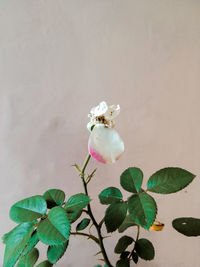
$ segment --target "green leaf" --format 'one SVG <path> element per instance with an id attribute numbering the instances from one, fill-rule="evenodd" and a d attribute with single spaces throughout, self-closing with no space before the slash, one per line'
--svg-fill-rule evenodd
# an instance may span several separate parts
<path id="1" fill-rule="evenodd" d="M 132 259 L 133 260 L 136 265 L 138 261 L 138 256 L 136 252 L 134 250 L 131 255 Z"/>
<path id="2" fill-rule="evenodd" d="M 54 264 L 63 256 L 68 246 L 68 241 L 63 244 L 54 246 L 49 246 L 48 249 L 47 253 L 47 257 L 50 262 Z"/>
<path id="3" fill-rule="evenodd" d="M 130 267 L 130 264 L 129 259 L 125 258 L 122 259 L 121 258 L 118 262 L 117 260 L 116 267 Z"/>
<path id="4" fill-rule="evenodd" d="M 132 167 L 125 170 L 120 177 L 120 183 L 121 185 L 126 191 L 135 193 L 139 192 L 142 184 L 143 179 L 143 175 L 142 171 L 138 168 L 134 167 Z"/>
<path id="5" fill-rule="evenodd" d="M 85 229 L 89 224 L 90 223 L 90 219 L 86 218 L 85 218 L 77 225 L 76 230 L 76 231 L 80 231 Z"/>
<path id="6" fill-rule="evenodd" d="M 149 240 L 142 238 L 137 241 L 135 245 L 135 249 L 139 257 L 145 260 L 152 260 L 154 258 L 155 254 L 154 248 L 153 245 Z"/>
<path id="7" fill-rule="evenodd" d="M 90 202 L 90 198 L 86 195 L 82 193 L 80 193 L 75 195 L 74 195 L 70 197 L 65 205 L 65 207 L 64 207 L 68 212 L 70 211 L 81 210 L 86 207 L 89 203 Z"/>
<path id="8" fill-rule="evenodd" d="M 119 202 L 121 201 L 123 197 L 121 192 L 118 188 L 114 187 L 110 187 L 105 189 L 99 194 L 100 203 L 103 204 L 111 204 L 115 202 Z"/>
<path id="9" fill-rule="evenodd" d="M 65 243 L 68 240 L 69 236 L 71 227 L 66 213 L 64 209 L 60 207 L 55 207 L 50 210 L 48 214 L 48 218 L 40 222 L 37 229 L 37 233 L 40 240 L 44 243 L 48 245 L 57 245 Z"/>
<path id="10" fill-rule="evenodd" d="M 176 168 L 170 167 L 169 168 L 165 168 L 158 171 L 151 176 L 148 181 L 147 186 L 148 191 L 149 191 L 162 194 L 167 194 L 174 193 L 181 190 L 191 183 L 192 181 L 195 177 L 195 175 L 191 173 L 186 170 L 180 168 Z"/>
<path id="11" fill-rule="evenodd" d="M 9 234 L 6 238 L 6 240 L 4 239 L 6 243 L 6 247 L 5 250 L 3 267 L 9 267 L 14 266 L 14 265 L 20 256 L 30 238 L 32 233 L 34 229 L 34 225 L 33 224 L 29 222 L 26 222 L 19 225 L 9 232 Z"/>
<path id="12" fill-rule="evenodd" d="M 133 195 L 128 199 L 128 206 L 129 212 L 135 222 L 136 223 L 140 225 L 146 229 L 149 229 L 150 227 L 153 223 L 156 217 L 157 209 L 156 203 L 154 199 L 149 195 L 146 193 L 139 193 L 141 194 Z"/>
<path id="13" fill-rule="evenodd" d="M 121 260 L 122 258 L 125 259 L 123 258 L 128 258 L 128 257 L 130 253 L 129 251 L 123 251 L 120 256 Z"/>
<path id="14" fill-rule="evenodd" d="M 56 189 L 50 189 L 46 191 L 43 196 L 44 196 L 45 199 L 47 203 L 47 207 L 50 208 L 54 207 L 55 206 L 62 206 L 63 203 L 65 199 L 65 194 L 62 190 Z"/>
<path id="15" fill-rule="evenodd" d="M 70 211 L 66 211 L 68 219 L 70 223 L 70 224 L 75 222 L 81 215 L 82 214 L 82 210 L 77 209 L 79 210 Z"/>
<path id="16" fill-rule="evenodd" d="M 6 244 L 8 240 L 8 239 L 11 234 L 15 229 L 16 228 L 13 229 L 7 233 L 2 236 L 2 240 L 4 244 Z"/>
<path id="17" fill-rule="evenodd" d="M 107 232 L 112 232 L 116 230 L 122 223 L 124 220 L 126 216 L 127 210 L 127 204 L 124 202 L 120 202 L 118 203 L 114 203 L 109 206 L 106 210 L 105 215 L 105 223 L 107 230 Z"/>
<path id="18" fill-rule="evenodd" d="M 123 232 L 128 228 L 132 226 L 136 226 L 136 224 L 130 214 L 126 216 L 126 217 L 118 229 L 119 233 L 122 233 Z"/>
<path id="19" fill-rule="evenodd" d="M 11 207 L 10 212 L 10 218 L 14 221 L 18 223 L 25 222 L 30 222 L 37 219 L 41 217 L 46 213 L 47 209 L 47 205 L 45 199 L 41 196 L 32 196 L 34 197 L 27 198 L 20 201 L 16 203 Z"/>
<path id="20" fill-rule="evenodd" d="M 115 247 L 114 252 L 118 254 L 120 254 L 124 251 L 125 251 L 128 246 L 134 241 L 133 238 L 130 237 L 125 235 L 126 236 L 122 236 L 118 241 L 117 245 Z"/>
<path id="21" fill-rule="evenodd" d="M 196 218 L 188 217 L 184 217 L 182 218 L 178 218 L 174 220 L 173 220 L 172 224 L 175 229 L 180 233 L 186 236 L 190 236 L 188 237 L 195 236 L 200 236 L 200 219 Z"/>
<path id="22" fill-rule="evenodd" d="M 17 267 L 33 267 L 36 262 L 37 261 L 39 256 L 39 252 L 38 249 L 34 248 L 31 251 L 21 258 L 20 259 L 17 265 Z"/>
<path id="23" fill-rule="evenodd" d="M 46 261 L 44 261 L 37 265 L 36 267 L 49 267 L 53 266 L 52 262 L 51 264 L 47 259 Z"/>
<path id="24" fill-rule="evenodd" d="M 32 235 L 25 248 L 22 254 L 22 256 L 24 256 L 32 250 L 39 241 L 36 230 L 32 233 Z"/>

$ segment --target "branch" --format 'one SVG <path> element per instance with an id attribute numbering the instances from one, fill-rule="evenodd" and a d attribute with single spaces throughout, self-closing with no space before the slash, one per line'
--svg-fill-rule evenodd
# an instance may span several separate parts
<path id="1" fill-rule="evenodd" d="M 94 241 L 99 245 L 100 245 L 99 242 L 98 238 L 95 237 L 95 236 L 87 234 L 87 233 L 72 232 L 71 231 L 71 235 L 75 235 L 74 236 L 78 235 L 87 237 L 88 239 L 92 239 Z"/>
<path id="2" fill-rule="evenodd" d="M 88 214 L 90 217 L 97 231 L 98 235 L 99 246 L 100 246 L 105 263 L 109 266 L 107 267 L 113 267 L 110 262 L 108 258 L 107 254 L 105 250 L 103 242 L 103 238 L 101 234 L 101 229 L 99 225 L 94 217 L 93 213 L 92 212 L 90 204 L 89 203 L 87 207 L 88 211 Z M 82 182 L 84 189 L 85 194 L 88 196 L 87 183 L 85 180 L 85 170 L 91 157 L 91 156 L 89 153 L 85 161 L 81 170 L 81 176 Z"/>

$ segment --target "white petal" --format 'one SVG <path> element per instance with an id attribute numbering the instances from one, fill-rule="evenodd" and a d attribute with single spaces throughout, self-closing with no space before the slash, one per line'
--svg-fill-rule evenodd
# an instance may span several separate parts
<path id="1" fill-rule="evenodd" d="M 100 104 L 96 107 L 95 112 L 95 116 L 100 116 L 104 114 L 105 114 L 108 109 L 107 103 L 104 101 L 100 102 Z"/>
<path id="2" fill-rule="evenodd" d="M 121 155 L 124 151 L 124 144 L 118 133 L 118 132 L 111 128 L 107 128 L 103 125 L 99 124 L 97 124 L 91 133 L 88 143 L 88 148 L 89 152 L 93 158 L 94 157 L 97 161 L 104 163 L 113 163 L 117 160 L 118 160 Z"/>
<path id="3" fill-rule="evenodd" d="M 103 101 L 97 106 L 92 108 L 90 112 L 90 115 L 88 116 L 93 117 L 97 117 L 105 114 L 108 109 L 108 106 L 106 102 L 104 101 Z"/>
<path id="4" fill-rule="evenodd" d="M 118 105 L 112 105 L 108 107 L 108 109 L 104 115 L 107 120 L 112 120 L 119 115 L 120 111 L 120 106 Z"/>

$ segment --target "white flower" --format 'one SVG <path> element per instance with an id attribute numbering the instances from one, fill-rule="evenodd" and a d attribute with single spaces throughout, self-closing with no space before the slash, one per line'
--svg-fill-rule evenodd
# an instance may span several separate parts
<path id="1" fill-rule="evenodd" d="M 120 111 L 120 106 L 118 105 L 114 105 L 108 106 L 106 102 L 104 101 L 103 101 L 97 106 L 92 108 L 88 116 L 90 119 L 90 121 L 87 126 L 90 131 L 92 125 L 101 124 L 103 124 L 107 126 L 108 127 L 114 127 L 114 121 L 113 119 L 119 115 Z"/>
<path id="2" fill-rule="evenodd" d="M 88 143 L 88 148 L 90 155 L 98 161 L 104 163 L 112 163 L 116 161 L 121 155 L 124 151 L 124 144 L 117 131 L 113 129 L 114 125 L 114 118 L 119 115 L 120 111 L 120 105 L 114 105 L 108 106 L 104 100 L 97 106 L 91 109 L 89 116 L 90 120 L 88 124 L 88 128 L 91 132 Z M 94 126 L 93 130 L 91 131 L 91 126 Z"/>

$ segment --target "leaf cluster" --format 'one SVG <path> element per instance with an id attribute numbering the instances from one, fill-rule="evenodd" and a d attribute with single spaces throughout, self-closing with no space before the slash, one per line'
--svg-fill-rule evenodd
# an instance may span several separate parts
<path id="1" fill-rule="evenodd" d="M 46 267 L 53 266 L 64 254 L 68 248 L 70 235 L 74 234 L 79 234 L 92 239 L 99 245 L 101 241 L 94 236 L 79 232 L 90 226 L 90 218 L 83 218 L 76 226 L 76 233 L 71 232 L 71 226 L 82 214 L 84 210 L 88 216 L 90 209 L 90 199 L 87 194 L 80 193 L 72 196 L 65 200 L 66 197 L 64 191 L 57 189 L 49 189 L 42 195 L 33 196 L 19 201 L 12 206 L 10 210 L 10 218 L 18 224 L 16 227 L 2 237 L 3 241 L 6 244 L 4 258 L 3 267 L 11 267 L 15 266 L 19 267 L 26 266 L 30 267 L 35 266 L 39 257 L 39 252 L 36 246 L 40 241 L 47 246 L 47 259 L 36 266 L 39 267 Z M 116 262 L 116 267 L 129 267 L 131 259 L 136 265 L 139 258 L 146 260 L 153 260 L 155 253 L 153 245 L 149 240 L 139 237 L 139 231 L 140 227 L 148 230 L 154 222 L 157 214 L 157 207 L 156 202 L 150 193 L 168 194 L 175 193 L 186 187 L 193 180 L 195 176 L 189 172 L 180 168 L 165 168 L 156 172 L 148 179 L 146 189 L 142 189 L 143 177 L 143 172 L 138 168 L 134 167 L 130 167 L 123 172 L 120 177 L 120 183 L 123 189 L 130 193 L 129 197 L 124 200 L 122 193 L 117 187 L 109 187 L 103 190 L 99 195 L 100 203 L 107 206 L 103 220 L 97 225 L 98 235 L 103 222 L 104 222 L 108 233 L 118 230 L 119 233 L 123 233 L 128 227 L 137 227 L 138 233 L 135 239 L 131 236 L 124 235 L 118 241 L 115 247 L 114 252 L 120 255 L 120 259 Z M 173 221 L 173 227 L 178 231 L 188 236 L 195 236 L 200 235 L 200 220 L 192 218 L 180 218 Z M 131 250 L 126 250 L 131 246 L 133 246 Z M 83 209 L 88 206 L 87 210 Z M 93 218 L 90 216 L 93 222 Z"/>
<path id="2" fill-rule="evenodd" d="M 39 195 L 30 197 L 17 202 L 10 208 L 10 218 L 15 222 L 19 224 L 16 227 L 2 237 L 3 241 L 6 245 L 4 257 L 3 267 L 10 267 L 15 266 L 19 267 L 26 266 L 30 267 L 35 265 L 39 257 L 39 251 L 35 247 L 39 241 L 48 246 L 47 249 L 47 260 L 44 261 L 38 264 L 37 267 L 46 267 L 53 266 L 63 255 L 67 249 L 71 232 L 71 224 L 77 220 L 81 215 L 84 209 L 90 201 L 90 199 L 87 195 L 80 193 L 72 196 L 65 202 L 65 194 L 62 190 L 56 189 L 49 189 L 41 196 Z M 90 221 L 88 218 L 84 218 L 77 226 L 77 231 L 83 230 L 89 225 Z"/>
<path id="3" fill-rule="evenodd" d="M 143 177 L 143 172 L 138 168 L 134 167 L 130 167 L 123 172 L 120 177 L 120 183 L 123 189 L 132 194 L 124 201 L 122 193 L 117 187 L 109 187 L 103 190 L 99 195 L 100 203 L 104 205 L 109 205 L 105 212 L 105 225 L 108 232 L 113 232 L 118 229 L 119 234 L 123 232 L 128 228 L 134 226 L 141 227 L 148 230 L 155 221 L 157 213 L 157 205 L 155 200 L 149 193 L 168 194 L 177 192 L 181 190 L 191 183 L 195 176 L 191 173 L 181 168 L 168 167 L 160 170 L 151 175 L 147 182 L 146 189 L 142 189 Z M 143 238 L 139 239 L 139 234 L 135 240 L 129 236 L 124 235 L 120 238 L 114 250 L 116 253 L 120 254 L 120 258 L 116 265 L 117 267 L 130 266 L 130 260 L 133 260 L 135 264 L 137 263 L 139 258 L 146 260 L 153 260 L 155 253 L 153 245 L 149 240 Z M 126 251 L 127 247 L 134 243 L 132 251 Z M 172 223 L 177 230 L 179 221 L 176 221 Z M 200 234 L 199 230 L 191 234 L 195 235 Z M 179 228 L 179 232 L 183 232 L 183 228 Z M 186 228 L 186 224 L 184 224 L 184 228 Z M 196 221 L 195 224 L 200 223 Z"/>

